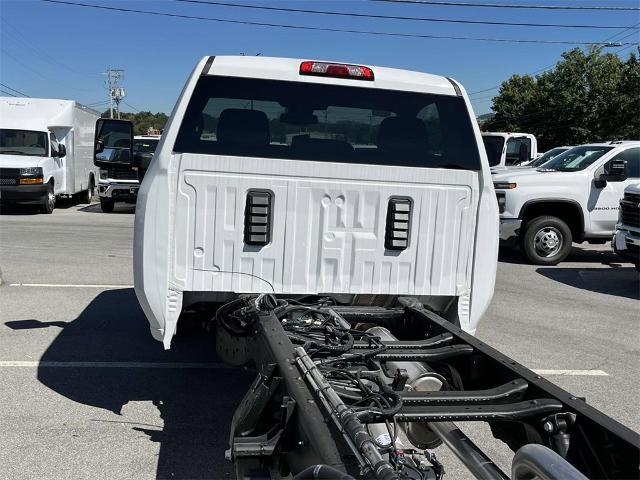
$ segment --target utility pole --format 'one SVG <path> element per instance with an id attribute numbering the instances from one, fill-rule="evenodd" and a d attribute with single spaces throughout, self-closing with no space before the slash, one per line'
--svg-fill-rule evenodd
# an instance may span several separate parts
<path id="1" fill-rule="evenodd" d="M 120 86 L 120 82 L 124 77 L 124 70 L 108 67 L 106 75 L 107 75 L 107 79 L 106 84 L 110 107 L 110 118 L 114 118 L 114 101 L 115 103 L 115 107 L 117 118 L 120 119 L 120 103 L 125 94 L 124 88 Z"/>

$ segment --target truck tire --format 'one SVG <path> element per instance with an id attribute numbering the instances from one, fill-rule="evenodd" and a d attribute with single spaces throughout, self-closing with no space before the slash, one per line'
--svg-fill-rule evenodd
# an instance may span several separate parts
<path id="1" fill-rule="evenodd" d="M 52 214 L 54 210 L 55 206 L 56 198 L 54 192 L 54 188 L 53 183 L 50 182 L 48 185 L 47 193 L 42 201 L 41 208 L 42 212 L 46 214 Z"/>
<path id="2" fill-rule="evenodd" d="M 564 221 L 556 217 L 550 216 L 541 216 L 532 219 L 525 226 L 522 242 L 523 251 L 531 263 L 539 265 L 555 265 L 564 260 L 570 253 L 572 246 L 572 234 L 570 229 Z"/>
<path id="3" fill-rule="evenodd" d="M 100 201 L 101 208 L 102 212 L 107 213 L 109 213 L 113 212 L 115 204 L 116 203 L 112 200 L 107 198 L 101 198 Z"/>
<path id="4" fill-rule="evenodd" d="M 94 195 L 94 185 L 93 178 L 92 176 L 89 180 L 88 185 L 88 189 L 86 190 L 81 192 L 79 200 L 81 204 L 90 204 L 92 199 Z"/>

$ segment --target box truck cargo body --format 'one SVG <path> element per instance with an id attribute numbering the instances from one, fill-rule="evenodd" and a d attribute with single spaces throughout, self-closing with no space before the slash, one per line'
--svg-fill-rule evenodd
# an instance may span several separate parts
<path id="1" fill-rule="evenodd" d="M 0 97 L 0 199 L 1 203 L 18 202 L 39 203 L 45 212 L 50 213 L 55 206 L 55 197 L 76 195 L 86 203 L 90 202 L 97 179 L 96 170 L 93 164 L 93 140 L 96 120 L 100 117 L 97 112 L 74 101 L 68 100 L 7 97 Z"/>

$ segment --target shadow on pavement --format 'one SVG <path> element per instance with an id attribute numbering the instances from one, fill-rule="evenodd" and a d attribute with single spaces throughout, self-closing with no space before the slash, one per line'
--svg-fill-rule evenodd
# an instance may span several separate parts
<path id="1" fill-rule="evenodd" d="M 107 214 L 103 212 L 99 203 L 92 204 L 85 207 L 78 210 L 86 213 L 99 213 L 103 215 L 116 214 L 135 214 L 135 204 L 121 203 L 116 202 L 113 212 Z"/>
<path id="2" fill-rule="evenodd" d="M 177 479 L 216 478 L 227 476 L 232 472 L 231 465 L 224 460 L 224 452 L 228 445 L 229 426 L 236 406 L 248 388 L 255 375 L 236 368 L 228 368 L 216 359 L 213 338 L 202 334 L 185 334 L 175 337 L 172 349 L 165 352 L 161 343 L 153 340 L 149 332 L 147 321 L 137 302 L 133 289 L 108 290 L 98 295 L 73 322 L 42 322 L 27 320 L 6 323 L 11 328 L 31 328 L 62 327 L 61 331 L 41 358 L 41 362 L 129 362 L 214 363 L 221 368 L 55 368 L 39 367 L 38 380 L 56 392 L 76 402 L 105 409 L 120 415 L 122 407 L 131 401 L 151 401 L 158 409 L 164 422 L 164 428 L 148 425 L 133 424 L 130 428 L 147 434 L 151 441 L 161 443 L 156 477 Z"/>
<path id="3" fill-rule="evenodd" d="M 603 250 L 604 249 L 597 250 L 598 246 L 593 246 L 587 245 L 578 247 L 574 245 L 571 252 L 567 258 L 563 263 L 596 263 L 610 266 L 616 268 L 624 266 L 623 260 L 609 249 Z M 518 264 L 528 264 L 530 263 L 519 248 L 501 248 L 499 251 L 499 261 L 503 263 Z"/>
<path id="4" fill-rule="evenodd" d="M 40 214 L 45 215 L 42 211 L 40 205 L 27 203 L 23 204 L 17 203 L 12 204 L 0 204 L 0 215 L 35 215 Z M 74 198 L 57 198 L 55 208 L 58 209 L 65 210 L 78 204 Z"/>
<path id="5" fill-rule="evenodd" d="M 570 286 L 599 293 L 634 299 L 640 299 L 640 275 L 634 267 L 604 268 L 566 268 L 544 267 L 536 269 L 536 272 L 548 278 Z"/>

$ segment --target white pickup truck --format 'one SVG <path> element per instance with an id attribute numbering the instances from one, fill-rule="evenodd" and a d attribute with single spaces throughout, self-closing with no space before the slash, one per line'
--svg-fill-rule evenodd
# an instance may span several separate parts
<path id="1" fill-rule="evenodd" d="M 618 220 L 612 242 L 612 250 L 626 260 L 631 261 L 640 271 L 640 183 L 636 183 L 628 186 L 624 191 L 624 195 L 620 202 L 620 207 Z"/>
<path id="2" fill-rule="evenodd" d="M 495 194 L 480 134 L 464 91 L 455 80 L 427 74 L 386 68 L 276 58 L 216 56 L 203 59 L 186 84 L 140 188 L 136 209 L 134 264 L 136 292 L 156 338 L 169 348 L 182 309 L 194 302 L 231 300 L 244 293 L 267 292 L 299 296 L 319 294 L 337 296 L 344 302 L 383 302 L 408 293 L 448 315 L 465 330 L 473 333 L 492 296 L 497 257 L 498 227 Z M 97 127 L 99 166 L 110 160 L 136 162 L 132 134 L 126 123 L 103 119 Z"/>
<path id="3" fill-rule="evenodd" d="M 116 202 L 122 202 L 135 204 L 140 183 L 139 178 L 139 173 L 129 164 L 121 164 L 114 161 L 112 165 L 107 163 L 101 165 L 99 176 L 98 192 L 100 198 L 101 210 L 106 213 L 112 213 Z M 151 158 L 160 140 L 160 135 L 143 135 L 139 136 L 135 136 L 133 142 L 133 153 L 145 155 Z"/>
<path id="4" fill-rule="evenodd" d="M 493 176 L 500 213 L 501 242 L 505 245 L 520 244 L 527 258 L 534 264 L 553 265 L 563 261 L 569 254 L 573 242 L 604 243 L 611 239 L 618 216 L 618 203 L 627 185 L 638 182 L 640 175 L 640 141 L 623 141 L 617 142 L 588 144 L 571 148 L 538 168 L 504 172 Z"/>
<path id="5" fill-rule="evenodd" d="M 538 157 L 537 146 L 537 140 L 534 135 L 525 133 L 503 132 L 482 132 L 482 138 L 490 165 L 492 170 L 510 166 L 525 165 Z"/>
<path id="6" fill-rule="evenodd" d="M 340 479 L 365 480 L 441 479 L 445 468 L 431 450 L 445 442 L 477 478 L 502 480 L 509 478 L 452 420 L 490 422 L 493 434 L 516 451 L 512 463 L 513 479 L 584 480 L 583 472 L 593 478 L 630 478 L 638 471 L 634 433 L 471 336 L 493 295 L 498 246 L 498 207 L 480 133 L 463 86 L 450 78 L 388 68 L 320 61 L 257 57 L 211 57 L 203 58 L 187 81 L 140 187 L 135 223 L 134 254 L 135 290 L 155 337 L 169 349 L 182 308 L 194 303 L 215 332 L 215 348 L 220 359 L 233 366 L 253 365 L 258 374 L 233 416 L 225 458 L 232 462 L 235 477 L 280 480 Z M 132 125 L 123 121 L 100 119 L 95 147 L 97 163 L 115 160 L 145 166 L 133 148 Z M 220 376 L 219 390 L 228 387 Z"/>

